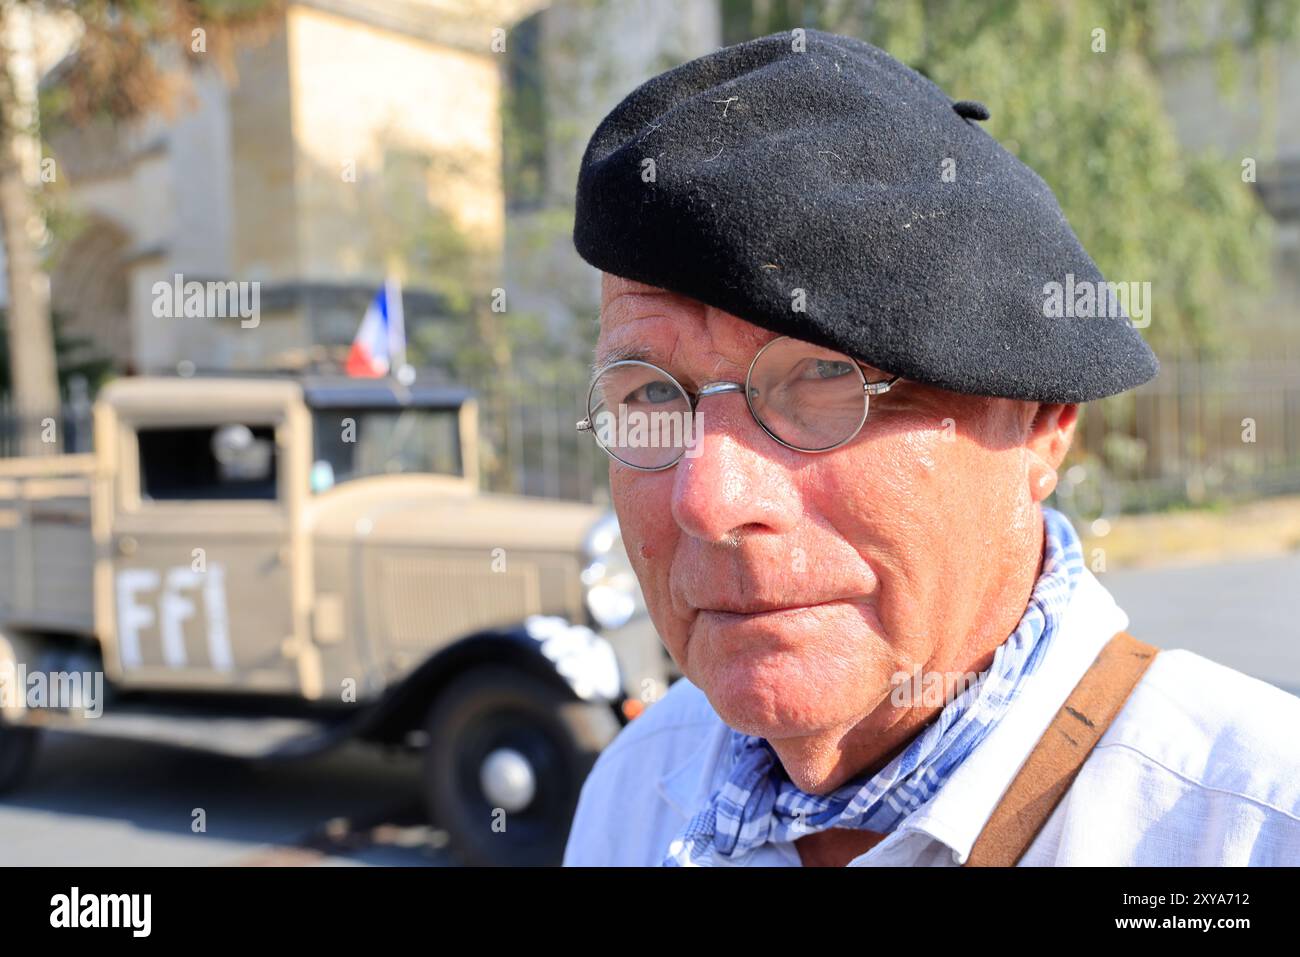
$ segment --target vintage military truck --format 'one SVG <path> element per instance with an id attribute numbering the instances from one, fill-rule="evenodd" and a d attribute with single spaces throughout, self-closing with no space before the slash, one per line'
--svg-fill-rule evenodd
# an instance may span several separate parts
<path id="1" fill-rule="evenodd" d="M 612 514 L 592 506 L 479 493 L 475 402 L 463 389 L 326 377 L 123 378 L 105 387 L 94 406 L 94 454 L 0 459 L 0 789 L 18 786 L 44 728 L 193 748 L 261 761 L 303 757 L 349 739 L 423 749 L 428 813 L 468 861 L 478 864 L 558 864 L 581 783 L 598 751 L 675 676 L 649 621 Z"/>

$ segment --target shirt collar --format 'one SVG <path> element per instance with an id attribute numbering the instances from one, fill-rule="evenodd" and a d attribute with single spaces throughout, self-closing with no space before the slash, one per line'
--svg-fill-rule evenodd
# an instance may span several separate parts
<path id="1" fill-rule="evenodd" d="M 714 790 L 714 777 L 722 763 L 718 758 L 731 729 L 718 718 L 711 725 L 699 744 L 682 763 L 667 770 L 658 780 L 657 789 L 662 798 L 687 820 L 708 801 Z M 689 680 L 683 677 L 680 681 Z"/>
<path id="2" fill-rule="evenodd" d="M 961 764 L 931 800 L 908 816 L 890 836 L 861 857 L 885 857 L 895 845 L 911 834 L 923 834 L 951 848 L 955 863 L 963 863 L 995 806 L 1062 703 L 1109 639 L 1129 625 L 1128 616 L 1086 566 L 1081 572 L 1061 622 L 1061 628 L 1036 672 L 1027 677 L 1022 690 L 999 722 Z M 717 718 L 685 760 L 666 771 L 655 784 L 661 797 L 687 820 L 709 800 L 726 769 L 721 757 L 730 729 Z"/>

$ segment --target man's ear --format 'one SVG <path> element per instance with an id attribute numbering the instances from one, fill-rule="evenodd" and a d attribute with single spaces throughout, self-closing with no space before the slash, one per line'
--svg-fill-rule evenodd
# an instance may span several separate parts
<path id="1" fill-rule="evenodd" d="M 1025 440 L 1028 457 L 1027 477 L 1031 498 L 1036 502 L 1042 502 L 1054 489 L 1057 482 L 1057 471 L 1072 442 L 1078 415 L 1078 404 L 1040 403 L 1035 409 Z"/>

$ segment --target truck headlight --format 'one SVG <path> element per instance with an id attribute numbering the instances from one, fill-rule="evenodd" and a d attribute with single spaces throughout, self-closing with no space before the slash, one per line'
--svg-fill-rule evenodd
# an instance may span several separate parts
<path id="1" fill-rule="evenodd" d="M 585 550 L 588 563 L 582 572 L 581 579 L 586 591 L 586 605 L 594 621 L 602 628 L 612 630 L 621 627 L 638 615 L 645 612 L 644 600 L 636 577 L 623 545 L 616 515 L 611 512 L 599 520 L 592 528 L 587 537 Z"/>

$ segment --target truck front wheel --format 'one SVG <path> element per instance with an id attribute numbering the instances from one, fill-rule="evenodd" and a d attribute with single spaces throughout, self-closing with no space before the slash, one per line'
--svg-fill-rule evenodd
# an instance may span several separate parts
<path id="1" fill-rule="evenodd" d="M 619 726 L 609 706 L 578 701 L 562 688 L 520 670 L 489 665 L 467 672 L 439 695 L 428 715 L 423 794 L 433 823 L 447 830 L 464 863 L 476 866 L 559 866 L 580 789 L 599 751 L 617 734 Z"/>
<path id="2" fill-rule="evenodd" d="M 23 783 L 33 764 L 39 742 L 40 730 L 35 728 L 16 726 L 7 723 L 0 717 L 0 794 L 7 793 L 17 788 Z"/>

